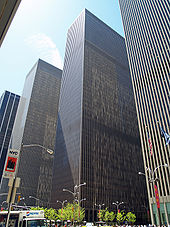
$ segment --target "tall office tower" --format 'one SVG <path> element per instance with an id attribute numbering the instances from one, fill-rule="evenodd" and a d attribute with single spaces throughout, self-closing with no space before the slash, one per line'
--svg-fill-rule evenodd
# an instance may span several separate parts
<path id="1" fill-rule="evenodd" d="M 126 209 L 137 210 L 138 221 L 141 217 L 141 205 L 148 200 L 145 191 L 145 179 L 138 177 L 138 171 L 143 167 L 136 114 L 133 94 L 124 40 L 125 39 L 88 11 L 84 10 L 68 30 L 63 73 L 62 78 L 61 91 L 59 107 L 59 114 L 56 138 L 56 151 L 54 161 L 54 167 L 52 193 L 52 201 L 56 202 L 57 199 L 64 200 L 67 198 L 72 199 L 72 195 L 67 192 L 63 192 L 63 188 L 73 191 L 73 186 L 86 182 L 86 186 L 80 186 L 79 199 L 87 198 L 83 205 L 86 209 L 86 220 L 92 220 L 97 219 L 97 211 L 98 207 L 94 204 L 103 204 L 113 210 L 117 209 L 112 203 L 116 201 L 125 202 Z"/>
<path id="2" fill-rule="evenodd" d="M 5 36 L 13 19 L 18 8 L 21 1 L 22 0 L 10 0 L 12 1 L 1 0 L 0 5 L 0 13 L 1 11 L 0 16 L 0 46 L 1 46 Z"/>
<path id="3" fill-rule="evenodd" d="M 11 147 L 18 150 L 21 150 L 19 163 L 19 167 L 17 176 L 21 178 L 21 184 L 19 190 L 25 198 L 25 203 L 31 205 L 42 205 L 46 206 L 50 197 L 52 173 L 53 156 L 48 153 L 46 148 L 54 150 L 57 120 L 58 106 L 59 96 L 60 92 L 61 78 L 62 71 L 59 69 L 39 59 L 38 61 L 27 75 L 23 91 L 19 105 L 16 119 L 14 124 L 14 128 L 12 134 L 12 142 Z M 35 198 L 27 198 L 30 196 Z"/>
<path id="4" fill-rule="evenodd" d="M 163 138 L 161 138 L 161 133 L 160 126 L 166 133 L 170 134 L 169 128 L 170 122 L 170 79 L 169 75 L 170 71 L 169 64 L 169 9 L 170 5 L 168 1 L 166 0 L 157 1 L 153 0 L 148 1 L 144 0 L 137 1 L 131 0 L 119 0 L 125 34 L 125 38 L 131 75 L 134 93 L 141 141 L 146 178 L 149 199 L 152 221 L 152 223 L 156 223 L 156 207 L 152 185 L 148 183 L 149 178 L 151 177 L 149 169 L 152 171 L 159 167 L 155 172 L 154 177 L 159 179 L 157 184 L 159 195 L 162 223 L 170 223 L 170 184 L 169 167 L 162 166 L 166 164 L 170 165 L 170 144 Z M 150 148 L 148 143 L 152 143 L 152 147 L 151 152 L 149 152 Z"/>
<path id="5" fill-rule="evenodd" d="M 17 110 L 20 98 L 21 97 L 17 95 L 8 91 L 5 91 L 0 98 L 0 186 L 1 184 L 2 176 L 7 154 L 8 148 L 10 141 L 12 131 L 14 122 L 16 115 Z"/>

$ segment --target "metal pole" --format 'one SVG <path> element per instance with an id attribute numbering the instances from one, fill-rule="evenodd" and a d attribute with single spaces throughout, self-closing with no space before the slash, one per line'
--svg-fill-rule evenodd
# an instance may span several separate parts
<path id="1" fill-rule="evenodd" d="M 9 198 L 8 212 L 7 216 L 6 225 L 4 226 L 8 227 L 9 223 L 10 214 L 12 205 L 12 199 L 14 195 L 13 196 L 14 192 L 15 184 L 16 180 L 17 176 L 16 178 L 18 172 L 19 164 L 19 160 L 20 160 L 18 157 L 18 162 L 16 172 L 14 178 L 13 176 L 13 181 L 11 191 L 10 200 Z M 41 147 L 45 149 L 45 147 L 41 145 L 37 144 L 26 145 L 21 144 L 20 152 L 24 146 L 26 147 L 29 146 L 37 146 Z M 52 154 L 53 154 L 53 151 L 49 149 L 46 148 L 47 153 Z M 20 153 L 19 156 L 20 158 Z"/>
<path id="2" fill-rule="evenodd" d="M 157 208 L 158 222 L 159 226 L 161 226 L 161 221 L 160 212 L 160 208 L 157 207 L 156 198 L 156 196 L 154 196 L 155 200 L 156 210 Z M 152 195 L 155 195 L 155 191 L 154 184 L 156 185 L 156 181 L 154 179 L 152 182 L 153 188 L 153 192 L 154 194 Z"/>
<path id="3" fill-rule="evenodd" d="M 75 212 L 75 204 L 77 193 L 78 193 L 77 190 L 78 189 L 82 186 L 86 185 L 85 181 L 84 183 L 83 183 L 79 185 L 75 185 L 74 188 L 74 192 L 71 191 L 67 189 L 63 189 L 63 191 L 66 191 L 72 194 L 74 198 L 73 203 L 73 226 L 74 226 Z"/>
<path id="4" fill-rule="evenodd" d="M 157 207 L 157 205 L 155 192 L 154 183 L 156 186 L 156 181 L 157 179 L 160 180 L 154 176 L 154 173 L 156 173 L 156 170 L 160 168 L 161 167 L 168 167 L 168 164 L 162 164 L 164 165 L 160 165 L 154 169 L 154 171 L 153 171 L 149 168 L 146 167 L 146 171 L 149 171 L 151 175 L 151 177 L 148 176 L 148 182 L 151 183 L 152 183 L 153 187 L 153 198 L 154 198 L 155 196 L 155 203 L 157 211 L 159 225 L 161 226 L 161 219 L 160 212 L 160 208 Z M 146 174 L 142 173 L 143 172 L 138 172 L 138 174 L 143 175 L 145 175 L 146 178 Z M 153 200 L 153 204 L 154 203 L 154 199 Z"/>
<path id="5" fill-rule="evenodd" d="M 74 226 L 75 212 L 75 205 L 76 195 L 77 185 L 75 185 L 74 188 L 74 194 L 72 195 L 74 195 L 73 208 L 73 226 Z"/>
<path id="6" fill-rule="evenodd" d="M 12 205 L 12 201 L 14 190 L 16 179 L 16 177 L 14 177 L 12 185 L 12 188 L 10 197 L 9 201 L 8 210 L 6 222 L 5 226 L 8 227 L 9 223 L 10 214 Z"/>

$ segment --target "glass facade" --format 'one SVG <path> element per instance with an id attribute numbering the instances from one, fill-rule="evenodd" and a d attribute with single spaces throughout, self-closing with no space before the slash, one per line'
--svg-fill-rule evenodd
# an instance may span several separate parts
<path id="1" fill-rule="evenodd" d="M 170 115 L 170 85 L 169 48 L 169 13 L 170 3 L 166 0 L 157 1 L 153 0 L 119 0 L 119 1 L 125 34 L 125 38 L 132 81 L 135 99 L 140 135 L 145 170 L 148 193 L 151 213 L 152 223 L 159 224 L 155 222 L 156 213 L 153 209 L 155 202 L 154 193 L 152 189 L 152 185 L 148 183 L 148 179 L 152 176 L 149 174 L 148 167 L 152 172 L 158 167 L 167 163 L 170 166 L 170 147 L 161 136 L 160 125 L 169 135 Z M 157 183 L 161 206 L 161 213 L 162 223 L 166 224 L 170 223 L 169 217 L 170 215 L 167 205 L 170 204 L 170 167 L 159 167 L 155 172 L 155 178 L 160 179 Z M 152 145 L 152 156 L 149 151 L 149 146 L 148 137 L 150 138 Z"/>
<path id="2" fill-rule="evenodd" d="M 5 163 L 9 144 L 10 144 L 10 140 L 14 122 L 16 115 L 17 110 L 20 98 L 21 97 L 8 91 L 5 91 L 1 97 L 0 100 L 0 185 L 1 187 L 1 183 L 3 171 Z"/>
<path id="3" fill-rule="evenodd" d="M 47 206 L 50 197 L 51 187 L 52 171 L 53 155 L 48 154 L 45 149 L 36 146 L 24 147 L 26 145 L 37 144 L 49 149 L 54 150 L 57 120 L 58 106 L 59 96 L 60 92 L 61 78 L 62 71 L 59 69 L 39 59 L 27 76 L 26 78 L 22 96 L 18 109 L 17 115 L 12 135 L 12 142 L 11 147 L 20 150 L 20 156 L 18 172 L 17 176 L 21 178 L 21 184 L 19 190 L 25 198 L 25 203 L 31 205 L 42 205 Z M 29 199 L 29 195 L 38 198 L 40 201 L 33 199 Z"/>
<path id="4" fill-rule="evenodd" d="M 61 93 L 59 107 L 59 115 L 56 139 L 56 149 L 54 161 L 54 166 L 52 192 L 52 202 L 58 200 L 73 199 L 69 193 L 63 192 L 63 187 L 72 191 L 74 185 L 86 182 L 86 186 L 81 187 L 79 195 L 80 199 L 87 198 L 83 205 L 86 209 L 86 221 L 97 220 L 97 209 L 94 204 L 103 204 L 111 210 L 116 210 L 111 202 L 120 201 L 124 201 L 126 210 L 135 210 L 139 222 L 142 222 L 142 205 L 147 204 L 147 197 L 145 179 L 138 176 L 138 172 L 143 168 L 142 155 L 139 138 L 137 119 L 130 75 L 124 40 L 121 36 L 88 11 L 85 9 L 72 25 L 68 31 L 64 65 L 61 88 Z"/>

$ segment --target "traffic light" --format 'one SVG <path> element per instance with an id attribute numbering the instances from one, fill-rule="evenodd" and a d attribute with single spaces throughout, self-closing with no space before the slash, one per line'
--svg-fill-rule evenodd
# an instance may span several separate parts
<path id="1" fill-rule="evenodd" d="M 18 199 L 17 202 L 20 202 L 21 196 L 22 195 L 18 195 Z"/>

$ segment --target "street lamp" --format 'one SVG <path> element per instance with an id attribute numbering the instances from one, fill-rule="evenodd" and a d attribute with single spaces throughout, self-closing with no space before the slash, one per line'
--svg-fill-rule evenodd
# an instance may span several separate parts
<path id="1" fill-rule="evenodd" d="M 148 182 L 152 184 L 153 188 L 153 193 L 157 187 L 156 186 L 156 182 L 159 181 L 159 178 L 156 177 L 155 174 L 158 169 L 162 167 L 168 167 L 168 164 L 162 164 L 164 165 L 160 165 L 157 167 L 152 171 L 150 168 L 146 167 L 146 172 L 147 170 L 150 174 L 150 176 L 148 176 Z M 157 209 L 158 219 L 160 227 L 161 225 L 160 210 L 161 209 L 157 206 L 156 199 L 156 194 L 155 197 L 155 201 Z M 138 172 L 139 175 L 143 175 L 146 176 L 146 174 L 141 172 Z"/>
<path id="2" fill-rule="evenodd" d="M 27 145 L 22 145 L 22 147 L 39 147 L 45 149 L 47 153 L 49 153 L 51 156 L 54 152 L 54 151 L 39 144 L 25 144 Z"/>
<path id="3" fill-rule="evenodd" d="M 150 219 L 149 208 L 148 206 L 142 205 L 141 207 L 145 208 L 148 220 L 148 223 L 150 223 Z"/>
<path id="4" fill-rule="evenodd" d="M 19 167 L 16 167 L 16 171 L 14 177 L 13 175 L 13 180 L 11 188 L 11 192 L 9 200 L 8 208 L 8 212 L 6 222 L 5 227 L 8 227 L 9 223 L 10 214 L 12 205 L 12 199 L 15 195 L 14 196 L 15 186 L 16 179 L 18 168 Z M 42 145 L 38 144 L 25 144 L 27 145 L 21 144 L 22 149 L 24 147 L 39 147 L 45 149 L 47 153 L 49 153 L 51 156 L 54 152 L 51 149 L 47 148 Z M 20 152 L 20 150 L 16 150 L 19 152 Z"/>
<path id="5" fill-rule="evenodd" d="M 19 202 L 23 200 L 25 200 L 25 198 L 23 197 L 21 198 L 20 199 L 17 203 L 17 206 Z M 26 203 L 23 201 L 25 207 L 26 207 Z"/>
<path id="6" fill-rule="evenodd" d="M 80 215 L 80 206 L 81 202 L 86 201 L 86 198 L 81 199 L 80 201 L 77 199 L 74 200 L 78 202 L 78 217 L 79 217 L 78 221 L 79 223 Z"/>
<path id="7" fill-rule="evenodd" d="M 114 206 L 115 204 L 117 208 L 117 212 L 120 213 L 119 208 L 120 205 L 123 204 L 124 204 L 124 202 L 120 202 L 117 201 L 112 203 Z"/>
<path id="8" fill-rule="evenodd" d="M 55 202 L 62 204 L 62 209 L 64 207 L 64 203 L 68 202 L 66 201 L 68 200 L 64 200 L 63 202 L 59 200 L 58 200 Z"/>
<path id="9" fill-rule="evenodd" d="M 40 201 L 40 199 L 33 196 L 29 196 L 29 198 L 36 199 L 34 200 L 38 201 L 38 207 L 39 207 L 41 199 Z"/>
<path id="10" fill-rule="evenodd" d="M 25 200 L 24 196 L 23 198 L 20 199 L 20 201 Z M 25 207 L 26 207 L 26 203 L 23 201 Z"/>
<path id="11" fill-rule="evenodd" d="M 94 205 L 99 207 L 99 221 L 101 221 L 101 207 L 105 205 L 106 204 L 97 204 L 99 205 L 96 204 Z"/>
<path id="12" fill-rule="evenodd" d="M 61 204 L 62 206 L 61 213 L 62 223 L 63 225 L 63 218 L 62 217 L 64 204 L 65 202 L 66 204 L 67 200 L 62 201 L 58 200 L 56 202 Z"/>
<path id="13" fill-rule="evenodd" d="M 73 186 L 75 187 L 74 188 L 73 192 L 67 189 L 63 189 L 64 192 L 68 192 L 72 194 L 74 199 L 73 202 L 73 210 L 74 208 L 73 213 L 73 225 L 74 227 L 74 222 L 75 216 L 74 218 L 75 214 L 75 210 L 74 212 L 75 208 L 74 202 L 76 201 L 78 197 L 77 196 L 79 193 L 78 189 L 82 186 L 85 186 L 86 184 L 86 182 L 83 183 L 78 185 Z"/>
<path id="14" fill-rule="evenodd" d="M 80 201 L 77 199 L 74 200 L 76 201 L 80 204 L 82 201 L 86 201 L 86 198 L 81 199 Z"/>
<path id="15" fill-rule="evenodd" d="M 4 202 L 5 203 L 8 203 L 5 201 L 4 200 L 1 204 L 1 211 L 3 207 Z"/>
<path id="16" fill-rule="evenodd" d="M 85 181 L 84 183 L 77 185 L 74 186 L 74 188 L 73 192 L 67 189 L 63 189 L 64 192 L 68 192 L 72 194 L 74 198 L 75 201 L 77 197 L 78 192 L 79 194 L 78 190 L 80 187 L 86 185 Z"/>

